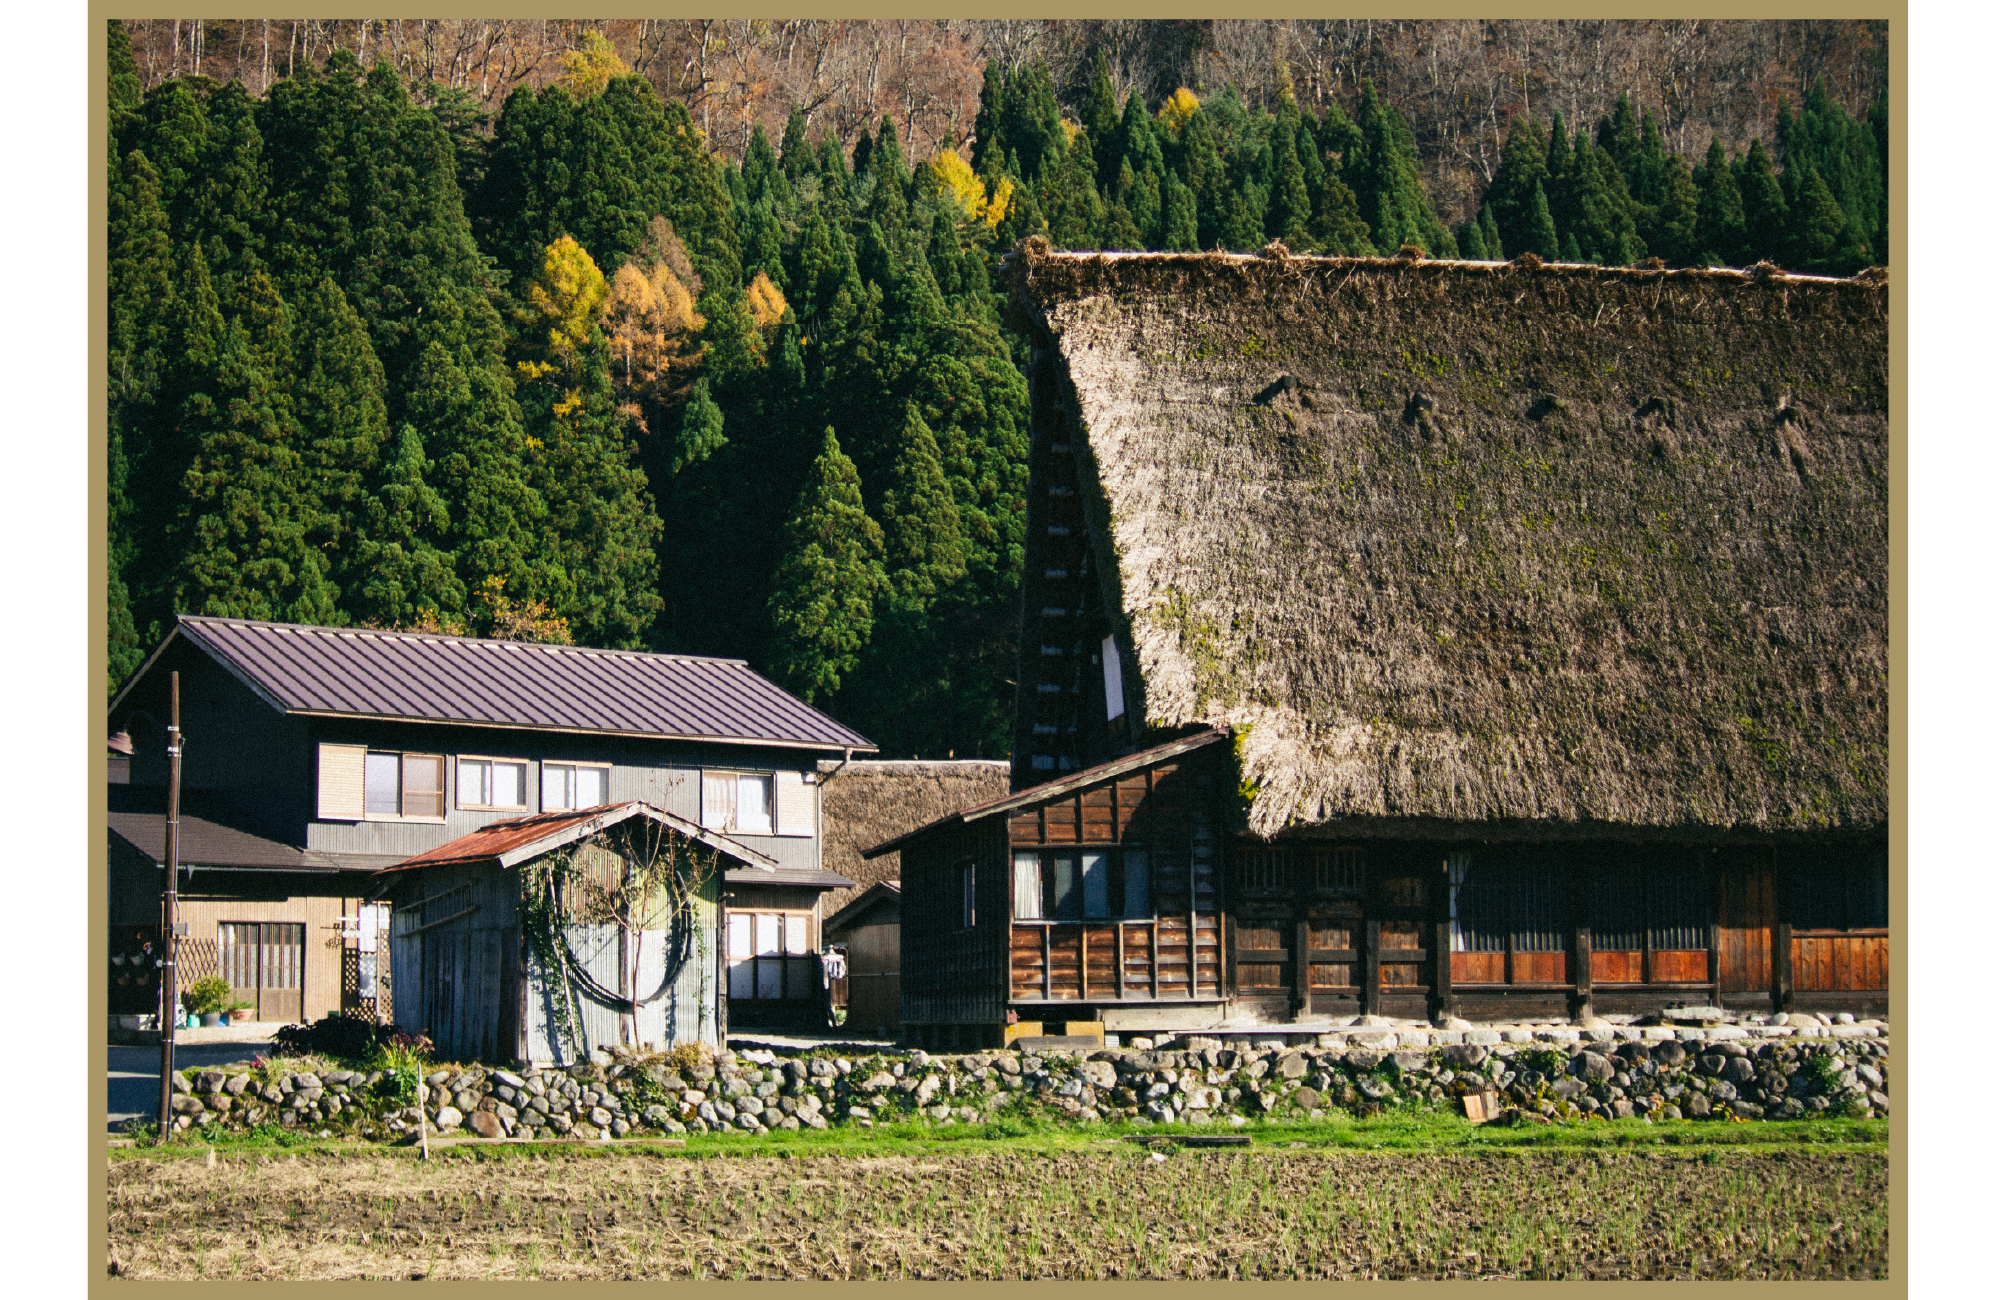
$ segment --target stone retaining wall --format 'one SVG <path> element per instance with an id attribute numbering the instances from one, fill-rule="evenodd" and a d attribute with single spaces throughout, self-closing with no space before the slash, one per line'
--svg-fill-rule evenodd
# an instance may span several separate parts
<path id="1" fill-rule="evenodd" d="M 747 1051 L 675 1066 L 666 1059 L 594 1052 L 588 1064 L 517 1072 L 474 1065 L 440 1067 L 423 1082 L 422 1115 L 432 1134 L 587 1139 L 708 1132 L 742 1133 L 916 1120 L 942 1126 L 1028 1116 L 1071 1122 L 1202 1123 L 1241 1126 L 1261 1118 L 1326 1120 L 1381 1114 L 1394 1108 L 1460 1112 L 1465 1094 L 1484 1094 L 1503 1121 L 1802 1118 L 1826 1114 L 1881 1118 L 1889 1115 L 1889 1043 L 1883 1025 L 1854 1025 L 1875 1033 L 1819 1038 L 1760 1037 L 1731 1026 L 1674 1030 L 1672 1039 L 1611 1037 L 1522 1043 L 1466 1041 L 1427 1045 L 1226 1046 L 1197 1036 L 1165 1050 L 994 1052 L 939 1056 L 918 1052 L 852 1057 Z M 234 1130 L 268 1123 L 318 1136 L 390 1141 L 414 1137 L 420 1111 L 383 1097 L 381 1072 L 337 1070 L 308 1074 L 279 1061 L 257 1070 L 235 1067 L 180 1072 L 173 1083 L 177 1127 Z"/>

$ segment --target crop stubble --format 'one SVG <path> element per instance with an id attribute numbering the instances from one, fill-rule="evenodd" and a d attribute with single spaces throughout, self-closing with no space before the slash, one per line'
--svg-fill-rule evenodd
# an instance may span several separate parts
<path id="1" fill-rule="evenodd" d="M 1877 1152 L 1677 1154 L 1541 1152 L 1484 1156 L 1301 1152 L 1179 1153 L 1159 1162 L 1128 1148 L 1099 1154 L 687 1159 L 648 1155 L 432 1161 L 331 1155 L 225 1158 L 209 1169 L 200 1161 L 120 1160 L 110 1166 L 109 1272 L 131 1278 L 1174 1278 L 1873 1278 L 1887 1276 L 1887 1157 Z"/>

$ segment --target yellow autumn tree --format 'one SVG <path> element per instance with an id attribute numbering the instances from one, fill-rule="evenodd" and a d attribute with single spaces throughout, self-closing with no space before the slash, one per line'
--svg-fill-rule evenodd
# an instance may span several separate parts
<path id="1" fill-rule="evenodd" d="M 598 32 L 590 32 L 585 35 L 582 47 L 564 53 L 562 57 L 563 71 L 558 81 L 578 100 L 593 98 L 603 93 L 613 77 L 628 75 L 629 69 L 608 39 Z"/>
<path id="2" fill-rule="evenodd" d="M 546 248 L 543 261 L 528 289 L 526 307 L 521 313 L 522 337 L 532 355 L 516 364 L 521 377 L 527 384 L 553 379 L 563 391 L 552 407 L 559 417 L 570 415 L 581 402 L 579 385 L 561 386 L 561 379 L 580 366 L 607 294 L 607 283 L 586 250 L 566 235 Z"/>
<path id="3" fill-rule="evenodd" d="M 601 321 L 612 350 L 612 380 L 622 399 L 621 406 L 649 431 L 657 427 L 662 410 L 682 399 L 704 357 L 696 341 L 707 320 L 695 309 L 699 280 L 670 224 L 656 216 L 639 251 L 619 267 L 604 298 Z"/>
<path id="4" fill-rule="evenodd" d="M 1014 190 L 1012 179 L 1003 178 L 997 188 L 990 194 L 981 178 L 955 150 L 943 149 L 925 167 L 922 179 L 928 191 L 948 195 L 967 220 L 983 222 L 991 231 L 1004 219 Z"/>
<path id="5" fill-rule="evenodd" d="M 1188 120 L 1199 108 L 1199 99 L 1189 88 L 1182 86 L 1163 102 L 1157 114 L 1157 120 L 1177 138 Z"/>
<path id="6" fill-rule="evenodd" d="M 788 306 L 781 292 L 761 269 L 747 288 L 747 298 L 754 322 L 759 332 L 767 335 L 776 328 L 781 321 Z"/>

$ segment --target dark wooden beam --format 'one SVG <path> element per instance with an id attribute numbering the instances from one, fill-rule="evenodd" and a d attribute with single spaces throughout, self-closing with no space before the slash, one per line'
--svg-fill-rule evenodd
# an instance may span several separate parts
<path id="1" fill-rule="evenodd" d="M 1309 1018 L 1312 1014 L 1310 925 L 1307 915 L 1302 909 L 1295 919 L 1294 1001 L 1299 1018 Z"/>
<path id="2" fill-rule="evenodd" d="M 1592 1016 L 1592 944 L 1588 898 L 1589 884 L 1589 870 L 1585 863 L 1572 859 L 1570 871 L 1570 893 L 1572 928 L 1571 954 L 1573 993 L 1572 1017 L 1581 1020 Z"/>
<path id="3" fill-rule="evenodd" d="M 1380 999 L 1380 920 L 1372 917 L 1364 921 L 1362 929 L 1362 986 L 1360 992 L 1362 1015 L 1379 1015 Z"/>
<path id="4" fill-rule="evenodd" d="M 1773 856 L 1772 996 L 1774 1012 L 1790 1012 L 1793 1004 L 1794 981 L 1791 935 L 1792 924 L 1789 909 L 1792 892 L 1789 888 L 1788 865 L 1773 849 Z"/>

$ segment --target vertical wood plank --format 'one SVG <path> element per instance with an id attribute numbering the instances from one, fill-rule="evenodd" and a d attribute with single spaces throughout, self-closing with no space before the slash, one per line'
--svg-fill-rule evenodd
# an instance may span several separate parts
<path id="1" fill-rule="evenodd" d="M 1116 985 L 1116 995 L 1122 1001 L 1126 995 L 1126 927 L 1121 919 L 1116 926 L 1115 933 Z"/>
<path id="2" fill-rule="evenodd" d="M 1572 942 L 1571 971 L 1573 979 L 1574 1016 L 1580 1020 L 1592 1014 L 1592 941 L 1588 900 L 1588 879 L 1586 865 L 1573 859 L 1570 865 L 1570 906 L 1572 925 Z"/>
<path id="3" fill-rule="evenodd" d="M 1362 971 L 1363 980 L 1361 992 L 1362 1011 L 1364 1015 L 1379 1015 L 1380 998 L 1380 918 L 1370 917 L 1363 924 Z"/>
<path id="4" fill-rule="evenodd" d="M 1043 996 L 1045 1000 L 1053 997 L 1052 968 L 1051 926 L 1045 924 L 1040 927 L 1041 933 Z"/>
<path id="5" fill-rule="evenodd" d="M 1294 999 L 1300 1018 L 1312 1016 L 1312 998 L 1310 973 L 1311 939 L 1308 915 L 1302 902 L 1294 902 L 1300 909 L 1295 919 L 1295 940 L 1293 965 Z"/>

